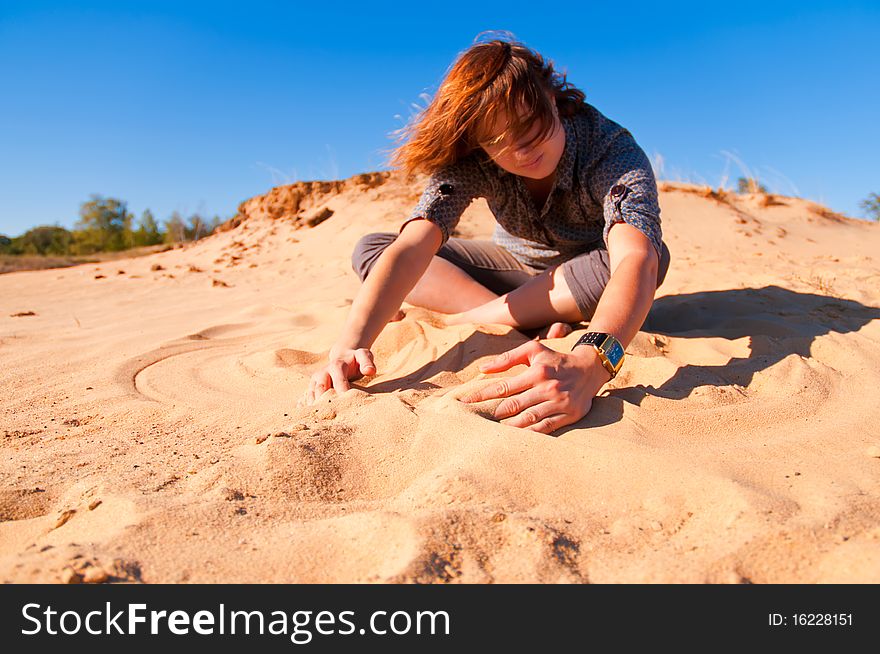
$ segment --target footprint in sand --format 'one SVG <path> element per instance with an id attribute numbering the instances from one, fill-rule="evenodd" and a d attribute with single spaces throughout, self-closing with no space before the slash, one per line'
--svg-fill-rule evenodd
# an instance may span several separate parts
<path id="1" fill-rule="evenodd" d="M 295 327 L 314 327 L 319 324 L 319 320 L 314 316 L 310 314 L 300 314 L 293 316 L 290 320 L 290 324 Z"/>
<path id="2" fill-rule="evenodd" d="M 326 353 L 316 353 L 300 350 L 286 348 L 275 351 L 275 358 L 277 366 L 288 368 L 297 368 L 305 366 L 311 366 L 326 359 Z"/>
<path id="3" fill-rule="evenodd" d="M 36 487 L 31 489 L 7 490 L 0 491 L 0 522 L 25 520 L 46 515 L 49 513 L 52 500 L 48 493 L 42 488 Z"/>

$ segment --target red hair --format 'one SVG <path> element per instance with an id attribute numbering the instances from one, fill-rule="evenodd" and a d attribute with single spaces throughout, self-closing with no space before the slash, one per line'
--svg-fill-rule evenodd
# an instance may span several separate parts
<path id="1" fill-rule="evenodd" d="M 479 42 L 484 32 L 476 37 L 473 45 L 459 55 L 448 71 L 432 101 L 405 127 L 395 132 L 404 143 L 391 151 L 390 166 L 402 169 L 408 177 L 420 172 L 431 174 L 481 148 L 480 143 L 505 139 L 519 141 L 537 121 L 543 128 L 527 145 L 539 142 L 548 136 L 554 125 L 554 105 L 560 116 L 571 116 L 581 110 L 586 94 L 566 82 L 566 75 L 555 71 L 552 62 L 514 39 L 500 38 Z M 488 130 L 502 113 L 510 122 L 500 135 L 489 134 Z"/>

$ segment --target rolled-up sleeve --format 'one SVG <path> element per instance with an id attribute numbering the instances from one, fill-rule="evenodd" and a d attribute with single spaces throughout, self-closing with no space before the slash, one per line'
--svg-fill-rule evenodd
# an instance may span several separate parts
<path id="1" fill-rule="evenodd" d="M 423 218 L 437 225 L 442 233 L 442 244 L 446 243 L 465 210 L 476 197 L 487 197 L 489 185 L 485 174 L 473 157 L 466 157 L 455 163 L 447 166 L 431 176 L 419 201 L 409 217 L 402 223 L 399 232 L 410 221 Z"/>
<path id="2" fill-rule="evenodd" d="M 625 130 L 613 140 L 601 159 L 591 180 L 591 192 L 598 201 L 602 202 L 605 221 L 603 239 L 607 248 L 610 229 L 615 223 L 624 222 L 638 229 L 648 238 L 660 257 L 662 250 L 662 236 L 657 184 L 648 158 L 629 132 Z"/>

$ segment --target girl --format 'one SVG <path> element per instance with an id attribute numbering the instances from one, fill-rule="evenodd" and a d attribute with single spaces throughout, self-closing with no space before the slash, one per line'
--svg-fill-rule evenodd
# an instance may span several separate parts
<path id="1" fill-rule="evenodd" d="M 431 175 L 421 200 L 397 233 L 368 234 L 357 243 L 351 262 L 363 283 L 326 365 L 312 376 L 304 401 L 310 405 L 329 387 L 344 393 L 351 380 L 377 373 L 370 347 L 389 320 L 400 319 L 402 301 L 445 314 L 446 323 L 499 323 L 527 331 L 547 327 L 546 338 L 559 338 L 571 332 L 571 322 L 589 321 L 589 330 L 568 354 L 557 352 L 532 339 L 480 366 L 482 372 L 499 372 L 521 363 L 529 369 L 459 399 L 468 403 L 503 397 L 494 414 L 502 423 L 548 433 L 581 419 L 589 410 L 596 394 L 621 368 L 626 347 L 642 325 L 669 266 L 669 252 L 662 241 L 656 183 L 648 160 L 629 132 L 584 101 L 584 93 L 568 84 L 550 61 L 511 38 L 498 38 L 480 43 L 479 38 L 454 62 L 431 103 L 403 133 L 409 140 L 395 151 L 392 161 L 409 175 L 421 171 Z M 464 210 L 476 197 L 485 197 L 497 223 L 491 243 L 449 237 Z"/>

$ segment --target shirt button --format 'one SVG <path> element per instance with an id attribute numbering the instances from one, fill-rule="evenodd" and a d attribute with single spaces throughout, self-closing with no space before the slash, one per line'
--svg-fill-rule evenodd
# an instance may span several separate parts
<path id="1" fill-rule="evenodd" d="M 610 194 L 612 198 L 622 198 L 625 194 L 627 190 L 626 185 L 618 184 L 613 186 L 610 190 Z"/>

